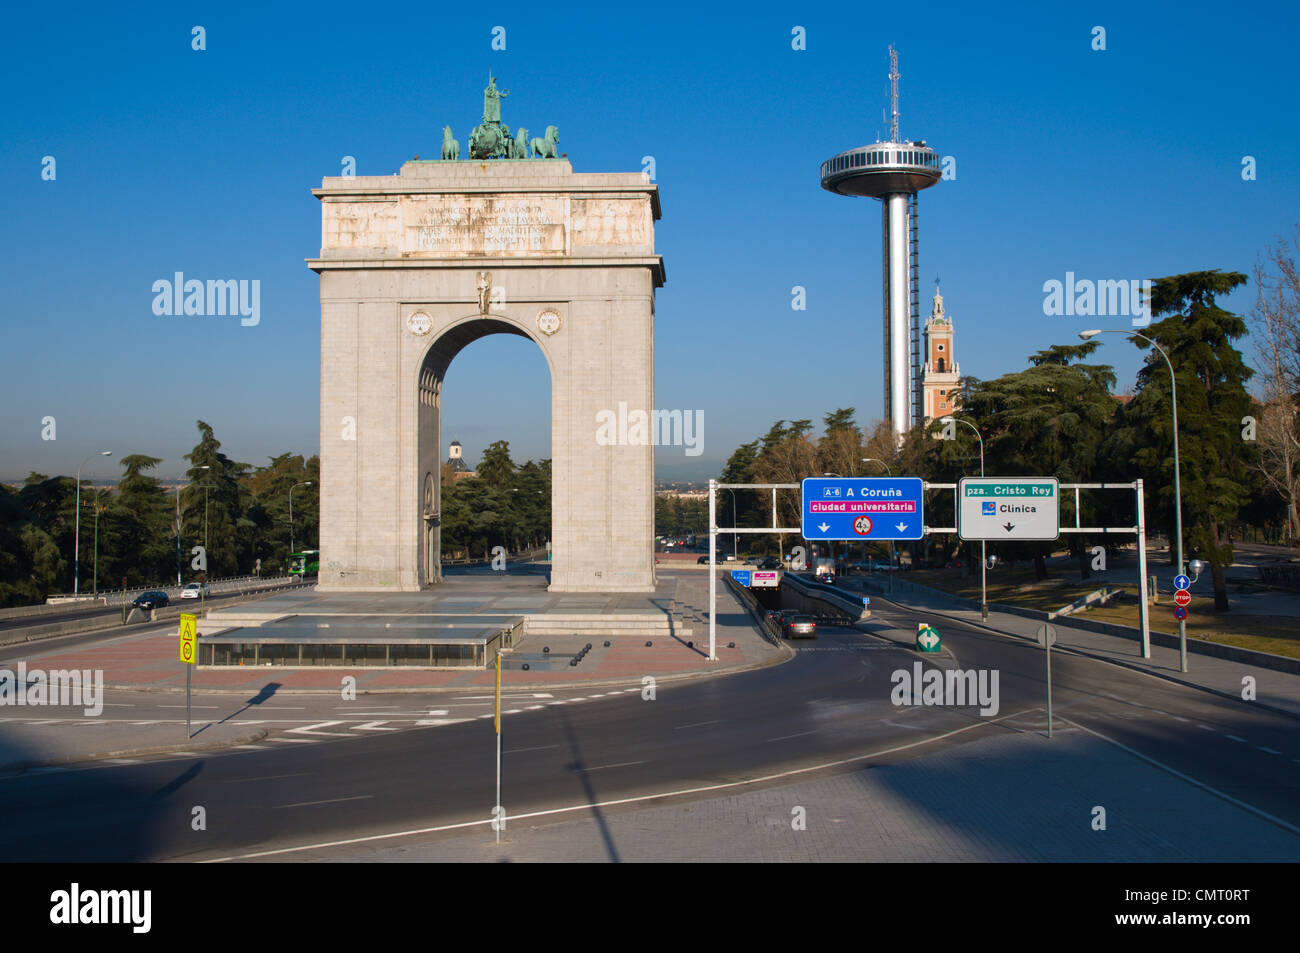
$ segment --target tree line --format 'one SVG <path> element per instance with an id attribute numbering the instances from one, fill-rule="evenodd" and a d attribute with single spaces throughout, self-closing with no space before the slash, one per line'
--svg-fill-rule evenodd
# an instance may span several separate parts
<path id="1" fill-rule="evenodd" d="M 261 467 L 234 461 L 224 454 L 211 426 L 199 420 L 199 441 L 184 458 L 189 464 L 179 495 L 150 473 L 164 460 L 145 454 L 129 454 L 118 461 L 123 474 L 114 487 L 81 486 L 79 590 L 127 588 L 175 584 L 179 570 L 183 582 L 205 577 L 193 568 L 192 547 L 206 545 L 207 578 L 287 571 L 290 552 L 318 547 L 319 458 L 285 453 Z M 0 485 L 0 606 L 31 604 L 74 589 L 77 518 L 77 479 L 32 472 L 17 489 Z M 291 488 L 293 523 L 289 520 Z"/>
<path id="2" fill-rule="evenodd" d="M 1300 385 L 1299 283 L 1292 254 L 1281 244 L 1259 270 L 1261 296 L 1253 317 L 1265 335 L 1262 399 L 1253 399 L 1246 386 L 1253 374 L 1235 343 L 1248 334 L 1247 321 L 1217 305 L 1216 299 L 1248 281 L 1244 274 L 1214 270 L 1155 279 L 1151 294 L 1152 323 L 1140 332 L 1156 341 L 1168 355 L 1176 380 L 1185 553 L 1210 563 L 1217 611 L 1228 610 L 1223 571 L 1233 561 L 1232 529 L 1240 520 L 1256 525 L 1286 522 L 1294 536 L 1300 472 L 1297 408 Z M 1135 336 L 1129 341 L 1148 352 L 1130 400 L 1116 397 L 1114 368 L 1089 361 L 1100 341 L 1058 344 L 1028 356 L 1027 369 L 993 379 L 962 378 L 957 417 L 973 424 L 983 439 L 985 473 L 990 476 L 1056 476 L 1061 483 L 1145 482 L 1147 531 L 1175 538 L 1172 406 L 1169 368 L 1159 353 Z M 765 436 L 737 448 L 722 471 L 722 483 L 791 483 L 828 473 L 844 476 L 906 475 L 948 484 L 980 473 L 979 437 L 962 424 L 945 440 L 943 420 L 917 425 L 896 444 L 887 421 L 878 422 L 866 433 L 855 424 L 853 408 L 841 408 L 823 417 L 823 435 L 814 439 L 812 420 L 777 421 Z M 1082 526 L 1127 526 L 1135 524 L 1133 496 L 1120 492 L 1085 491 L 1080 500 Z M 771 525 L 771 497 L 767 491 L 737 491 L 741 526 Z M 1054 544 L 998 544 L 1003 559 L 1031 560 L 1042 579 Z M 1071 533 L 1060 540 L 1078 559 L 1081 577 L 1088 578 L 1091 547 L 1115 541 Z M 941 563 L 953 557 L 961 546 L 955 535 L 937 535 L 911 547 L 916 558 L 933 546 Z M 798 526 L 800 501 L 796 492 L 778 494 L 778 525 Z M 1061 495 L 1061 525 L 1075 523 L 1073 493 Z"/>
<path id="3" fill-rule="evenodd" d="M 451 465 L 443 464 L 441 476 L 441 537 L 443 558 L 490 558 L 492 548 L 499 545 L 511 552 L 543 548 L 549 541 L 551 533 L 551 463 L 549 459 L 517 465 L 511 457 L 507 441 L 496 441 L 485 450 L 475 475 L 455 480 Z"/>

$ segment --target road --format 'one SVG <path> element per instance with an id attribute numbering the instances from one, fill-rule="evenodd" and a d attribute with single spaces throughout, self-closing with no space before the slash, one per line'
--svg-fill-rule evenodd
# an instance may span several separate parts
<path id="1" fill-rule="evenodd" d="M 31 616 L 0 620 L 0 631 L 30 628 L 92 618 L 102 617 L 107 621 L 122 618 L 122 606 L 90 608 L 79 608 L 72 604 L 67 612 L 58 612 L 47 615 Z M 210 594 L 204 601 L 205 608 L 214 605 L 220 606 L 224 602 L 249 595 L 248 591 L 233 591 L 235 592 Z M 197 611 L 201 600 L 175 598 L 169 604 L 170 608 L 183 607 L 185 611 Z"/>
<path id="2" fill-rule="evenodd" d="M 684 791 L 693 796 L 784 772 L 846 770 L 864 755 L 878 754 L 873 764 L 908 759 L 997 732 L 1042 730 L 1045 683 L 1042 649 L 951 621 L 941 627 L 948 651 L 939 665 L 999 671 L 999 714 L 983 718 L 974 707 L 894 706 L 892 672 L 911 669 L 920 656 L 875 633 L 914 634 L 919 614 L 875 596 L 867 632 L 825 627 L 817 640 L 797 643 L 797 657 L 781 666 L 710 680 L 660 684 L 653 702 L 636 690 L 539 701 L 504 718 L 504 802 L 511 817 Z M 461 723 L 267 750 L 0 780 L 0 832 L 10 858 L 28 860 L 210 860 L 259 854 L 289 860 L 328 856 L 330 849 L 298 850 L 322 842 L 484 822 L 493 806 L 495 741 L 490 717 Z M 1292 826 L 1300 826 L 1300 788 L 1295 771 L 1300 742 L 1294 719 L 1061 651 L 1053 656 L 1055 714 Z M 206 831 L 191 829 L 196 806 L 206 813 Z"/>

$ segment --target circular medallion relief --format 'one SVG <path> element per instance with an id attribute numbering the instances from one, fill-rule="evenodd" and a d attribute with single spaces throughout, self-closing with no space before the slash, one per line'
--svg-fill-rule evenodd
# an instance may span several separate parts
<path id="1" fill-rule="evenodd" d="M 426 313 L 418 311 L 411 314 L 407 320 L 407 325 L 412 334 L 421 335 L 427 334 L 431 330 L 432 324 L 432 318 Z"/>
<path id="2" fill-rule="evenodd" d="M 537 324 L 540 331 L 549 336 L 557 332 L 561 326 L 561 318 L 559 312 L 553 309 L 544 309 L 539 314 L 537 320 Z"/>

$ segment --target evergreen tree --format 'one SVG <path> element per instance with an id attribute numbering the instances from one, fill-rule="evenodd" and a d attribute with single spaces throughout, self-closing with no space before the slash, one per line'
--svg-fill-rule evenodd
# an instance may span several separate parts
<path id="1" fill-rule="evenodd" d="M 1154 316 L 1168 315 L 1143 331 L 1166 351 L 1177 381 L 1179 451 L 1185 548 L 1211 564 L 1216 613 L 1229 610 L 1223 571 L 1232 562 L 1233 548 L 1226 535 L 1250 496 L 1248 469 L 1258 466 L 1253 445 L 1242 439 L 1242 419 L 1251 413 L 1251 401 L 1245 385 L 1253 373 L 1233 343 L 1248 332 L 1242 318 L 1217 306 L 1216 298 L 1247 282 L 1245 274 L 1213 270 L 1159 278 L 1153 284 L 1151 307 Z M 1160 354 L 1152 350 L 1138 376 L 1137 394 L 1122 413 L 1122 423 L 1110 447 L 1116 455 L 1128 454 L 1146 478 L 1148 491 L 1155 486 L 1155 522 L 1168 528 L 1171 540 L 1174 536 L 1174 454 L 1169 370 Z M 1148 343 L 1136 337 L 1132 342 L 1145 351 Z"/>

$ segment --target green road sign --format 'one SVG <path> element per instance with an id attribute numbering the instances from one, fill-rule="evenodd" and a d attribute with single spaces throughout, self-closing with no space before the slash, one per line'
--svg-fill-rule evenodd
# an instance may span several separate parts
<path id="1" fill-rule="evenodd" d="M 941 639 L 937 630 L 927 624 L 919 624 L 916 639 L 916 649 L 921 652 L 930 653 L 938 653 L 941 649 Z"/>

